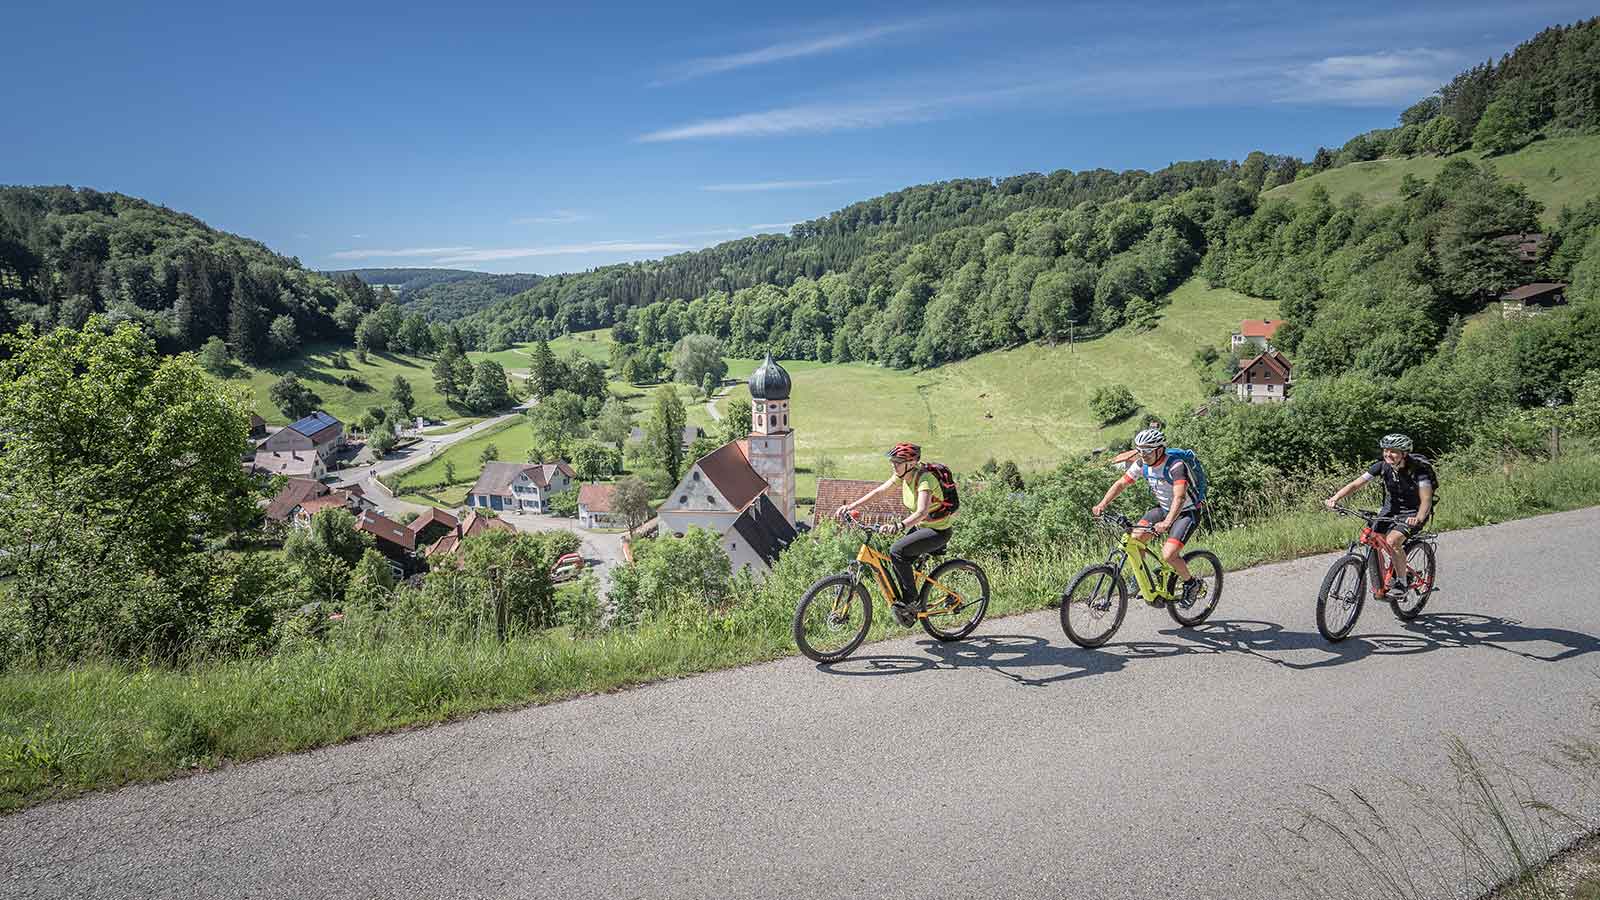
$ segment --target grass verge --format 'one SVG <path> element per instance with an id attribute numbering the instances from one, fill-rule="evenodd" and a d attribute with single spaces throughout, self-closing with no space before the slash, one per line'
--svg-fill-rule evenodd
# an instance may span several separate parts
<path id="1" fill-rule="evenodd" d="M 580 639 L 552 632 L 511 641 L 384 646 L 359 650 L 334 646 L 203 665 L 181 670 L 96 662 L 64 670 L 16 670 L 0 675 L 0 812 L 16 810 L 55 798 L 326 745 L 365 735 L 439 722 L 479 712 L 547 702 L 790 655 L 794 652 L 781 602 L 770 610 L 768 628 L 723 629 L 709 619 L 691 628 L 658 623 L 633 631 Z M 1524 463 L 1512 471 L 1449 478 L 1435 525 L 1442 529 L 1463 528 L 1600 503 L 1600 455 L 1567 456 L 1558 463 Z M 1350 524 L 1308 508 L 1259 525 L 1208 535 L 1202 543 L 1218 552 L 1229 569 L 1339 548 L 1351 538 Z M 992 579 L 991 617 L 1049 607 L 1070 575 L 1105 547 L 1048 547 L 1007 561 L 984 560 Z M 877 617 L 872 640 L 903 632 Z"/>

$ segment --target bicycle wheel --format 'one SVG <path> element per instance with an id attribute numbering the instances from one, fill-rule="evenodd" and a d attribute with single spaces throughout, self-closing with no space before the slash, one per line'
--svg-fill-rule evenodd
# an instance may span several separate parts
<path id="1" fill-rule="evenodd" d="M 1365 562 L 1360 555 L 1350 554 L 1338 559 L 1327 573 L 1320 590 L 1317 603 L 1317 628 L 1324 638 L 1331 642 L 1338 642 L 1348 636 L 1357 621 L 1364 601 Z"/>
<path id="2" fill-rule="evenodd" d="M 928 576 L 948 590 L 938 588 L 930 581 L 925 581 L 920 592 L 920 602 L 927 615 L 919 620 L 924 630 L 931 636 L 942 641 L 954 641 L 968 636 L 984 618 L 989 600 L 989 587 L 985 573 L 976 563 L 961 559 L 951 559 L 938 567 Z"/>
<path id="3" fill-rule="evenodd" d="M 1127 610 L 1127 596 L 1126 587 L 1119 572 L 1107 564 L 1087 567 L 1075 576 L 1063 593 L 1060 614 L 1064 631 L 1072 642 L 1082 647 L 1091 648 L 1101 646 L 1116 632 Z"/>
<path id="4" fill-rule="evenodd" d="M 1191 574 L 1200 584 L 1188 606 L 1184 606 L 1181 583 L 1179 598 L 1166 604 L 1169 613 L 1178 624 L 1191 627 L 1203 623 L 1215 609 L 1219 601 L 1223 585 L 1223 571 L 1218 557 L 1210 551 L 1196 550 L 1181 555 L 1188 566 Z"/>
<path id="5" fill-rule="evenodd" d="M 1432 544 L 1425 541 L 1418 541 L 1406 547 L 1408 565 L 1421 580 L 1420 588 L 1409 589 L 1405 597 L 1393 603 L 1394 613 L 1402 620 L 1408 621 L 1414 619 L 1421 613 L 1434 589 L 1436 575 L 1435 562 L 1435 552 Z"/>
<path id="6" fill-rule="evenodd" d="M 797 645 L 803 654 L 814 661 L 826 663 L 842 660 L 857 648 L 865 638 L 870 627 L 872 612 L 870 598 L 864 586 L 853 583 L 849 575 L 839 574 L 821 579 L 805 592 L 797 607 L 793 625 L 793 634 Z"/>

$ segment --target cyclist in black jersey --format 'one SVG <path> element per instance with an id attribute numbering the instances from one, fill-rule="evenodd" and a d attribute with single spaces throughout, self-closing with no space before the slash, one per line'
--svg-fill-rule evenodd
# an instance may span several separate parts
<path id="1" fill-rule="evenodd" d="M 1404 595 L 1412 575 L 1403 547 L 1406 540 L 1421 529 L 1431 517 L 1437 480 L 1432 467 L 1423 458 L 1412 455 L 1413 442 L 1407 435 L 1390 433 L 1379 441 L 1382 458 L 1324 502 L 1331 509 L 1347 496 L 1376 478 L 1383 478 L 1385 499 L 1379 515 L 1392 518 L 1386 523 L 1380 523 L 1394 575 L 1389 586 L 1390 595 Z"/>

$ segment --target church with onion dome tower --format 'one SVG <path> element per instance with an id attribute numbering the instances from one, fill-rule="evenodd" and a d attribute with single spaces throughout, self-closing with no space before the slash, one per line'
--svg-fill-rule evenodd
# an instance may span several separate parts
<path id="1" fill-rule="evenodd" d="M 682 536 L 693 526 L 717 532 L 735 570 L 748 567 L 759 573 L 767 570 L 796 536 L 795 437 L 790 421 L 791 378 L 769 353 L 752 374 L 748 384 L 753 408 L 749 436 L 726 444 L 694 461 L 657 511 L 660 537 Z"/>

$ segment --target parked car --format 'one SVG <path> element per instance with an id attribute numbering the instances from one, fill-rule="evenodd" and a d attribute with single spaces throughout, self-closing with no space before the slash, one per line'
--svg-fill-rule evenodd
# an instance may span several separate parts
<path id="1" fill-rule="evenodd" d="M 552 567 L 550 571 L 551 582 L 560 583 L 577 578 L 585 566 L 585 561 L 579 553 L 569 553 L 560 557 Z"/>

